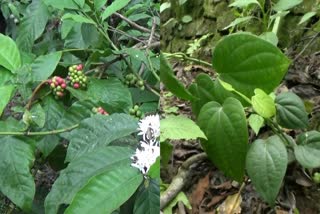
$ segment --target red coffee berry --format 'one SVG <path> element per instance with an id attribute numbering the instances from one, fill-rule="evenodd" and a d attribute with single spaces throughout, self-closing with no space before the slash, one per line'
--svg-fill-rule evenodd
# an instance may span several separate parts
<path id="1" fill-rule="evenodd" d="M 62 89 L 65 89 L 67 85 L 65 84 L 67 83 L 62 83 L 61 86 Z"/>
<path id="2" fill-rule="evenodd" d="M 79 64 L 76 69 L 79 71 L 83 69 L 83 65 L 81 64 Z"/>
<path id="3" fill-rule="evenodd" d="M 78 89 L 80 87 L 79 83 L 74 83 L 73 86 L 73 88 Z"/>

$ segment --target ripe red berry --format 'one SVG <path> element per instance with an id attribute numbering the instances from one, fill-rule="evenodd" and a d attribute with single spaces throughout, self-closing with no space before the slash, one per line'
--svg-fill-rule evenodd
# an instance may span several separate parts
<path id="1" fill-rule="evenodd" d="M 79 71 L 83 69 L 83 65 L 81 64 L 79 64 L 76 69 Z"/>
<path id="2" fill-rule="evenodd" d="M 74 83 L 73 86 L 73 88 L 78 89 L 80 87 L 79 83 Z"/>
<path id="3" fill-rule="evenodd" d="M 61 86 L 62 89 L 65 89 L 67 85 L 65 84 L 67 83 L 62 83 Z"/>
<path id="4" fill-rule="evenodd" d="M 47 82 L 50 86 L 52 82 L 52 81 L 50 78 L 48 81 L 47 79 Z"/>

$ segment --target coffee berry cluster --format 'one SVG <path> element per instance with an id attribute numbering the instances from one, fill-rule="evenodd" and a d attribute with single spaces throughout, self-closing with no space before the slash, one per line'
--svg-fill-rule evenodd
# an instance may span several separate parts
<path id="1" fill-rule="evenodd" d="M 110 114 L 101 107 L 96 107 L 98 108 L 94 108 L 91 110 L 95 113 L 104 115 L 108 115 Z"/>
<path id="2" fill-rule="evenodd" d="M 56 99 L 58 99 L 64 96 L 65 94 L 65 90 L 67 86 L 66 81 L 62 78 L 58 76 L 55 76 L 51 79 L 47 80 L 48 85 L 49 84 L 52 91 Z"/>
<path id="3" fill-rule="evenodd" d="M 135 105 L 133 108 L 129 109 L 129 114 L 139 119 L 143 118 L 142 117 L 142 111 L 140 110 L 138 105 Z"/>
<path id="4" fill-rule="evenodd" d="M 87 87 L 87 78 L 83 72 L 83 65 L 81 64 L 77 65 L 74 65 L 69 67 L 69 74 L 68 72 L 67 80 L 68 80 L 70 85 L 75 89 L 83 88 L 81 89 L 83 89 Z"/>
<path id="5" fill-rule="evenodd" d="M 130 87 L 134 87 L 133 86 L 140 88 L 142 90 L 146 89 L 145 88 L 143 80 L 139 80 L 134 74 L 130 73 L 131 74 L 127 74 L 125 77 L 125 84 Z"/>

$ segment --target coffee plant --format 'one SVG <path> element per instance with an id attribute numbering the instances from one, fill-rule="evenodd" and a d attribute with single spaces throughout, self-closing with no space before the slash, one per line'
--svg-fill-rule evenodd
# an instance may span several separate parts
<path id="1" fill-rule="evenodd" d="M 185 88 L 175 77 L 171 67 L 168 63 L 165 55 L 161 55 L 161 79 L 167 88 L 178 97 L 191 102 L 193 112 L 196 118 L 196 122 L 206 136 L 201 138 L 201 144 L 208 157 L 225 175 L 238 182 L 242 182 L 250 178 L 256 190 L 265 201 L 274 206 L 289 163 L 296 161 L 304 168 L 311 169 L 320 167 L 320 133 L 314 130 L 310 130 L 308 122 L 308 114 L 305 109 L 304 103 L 296 94 L 289 92 L 275 93 L 275 89 L 279 86 L 286 73 L 291 62 L 276 46 L 258 37 L 248 33 L 237 33 L 226 36 L 213 49 L 212 65 L 218 76 L 214 79 L 203 73 L 199 74 L 189 88 Z M 314 173 L 313 179 L 317 184 L 319 181 L 319 173 Z M 296 130 L 297 136 L 289 136 L 289 130 Z M 255 137 L 249 137 L 249 126 L 251 129 Z M 264 131 L 263 135 L 259 135 L 262 126 Z"/>
<path id="2" fill-rule="evenodd" d="M 1 10 L 6 27 L 0 35 L 0 195 L 10 200 L 3 200 L 8 207 L 0 212 L 49 213 L 159 213 L 159 165 L 155 160 L 159 151 L 157 124 L 158 117 L 146 116 L 157 112 L 159 99 L 159 77 L 160 61 L 158 57 L 159 47 L 159 4 L 149 0 L 74 0 L 66 1 L 44 0 L 30 0 L 18 1 L 4 0 L 0 2 Z M 146 160 L 140 155 L 150 151 L 153 158 Z"/>

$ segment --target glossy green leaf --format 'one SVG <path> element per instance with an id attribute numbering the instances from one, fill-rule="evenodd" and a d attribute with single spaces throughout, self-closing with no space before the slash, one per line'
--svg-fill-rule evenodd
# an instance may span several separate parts
<path id="1" fill-rule="evenodd" d="M 167 139 L 175 140 L 182 139 L 195 139 L 200 138 L 207 139 L 203 132 L 201 130 L 195 122 L 190 119 L 186 117 L 181 115 L 177 116 L 170 115 L 167 118 L 160 120 L 161 134 L 160 136 L 162 142 L 163 141 Z"/>
<path id="2" fill-rule="evenodd" d="M 260 6 L 261 8 L 261 6 L 258 0 L 235 0 L 234 2 L 229 5 L 229 7 L 236 7 L 243 8 L 247 7 L 251 4 L 256 4 Z"/>
<path id="3" fill-rule="evenodd" d="M 257 114 L 251 114 L 248 119 L 249 124 L 251 128 L 252 128 L 256 135 L 258 135 L 260 128 L 263 127 L 264 123 L 264 118 Z"/>
<path id="4" fill-rule="evenodd" d="M 0 66 L 0 86 L 7 85 L 9 85 L 12 81 L 14 77 L 14 75 L 8 70 L 3 67 Z"/>
<path id="5" fill-rule="evenodd" d="M 232 85 L 234 89 L 245 95 L 246 97 L 250 98 L 254 93 L 254 89 L 259 88 L 266 92 L 268 94 L 274 90 L 279 84 L 287 71 L 290 61 L 278 48 L 266 41 L 256 36 L 246 33 L 237 33 L 224 37 L 216 46 L 213 52 L 213 66 L 219 74 L 220 79 Z"/>
<path id="6" fill-rule="evenodd" d="M 14 73 L 14 70 L 21 66 L 21 60 L 19 51 L 14 41 L 9 37 L 2 34 L 0 34 L 0 65 Z"/>
<path id="7" fill-rule="evenodd" d="M 70 19 L 76 22 L 81 23 L 95 24 L 93 25 L 97 24 L 91 19 L 85 17 L 81 15 L 76 14 L 66 13 L 66 14 L 62 16 L 61 20 L 64 21 Z"/>
<path id="8" fill-rule="evenodd" d="M 44 126 L 46 120 L 45 115 L 46 117 L 46 114 L 44 110 L 40 104 L 35 104 L 30 111 L 31 118 L 33 123 L 37 125 L 40 129 L 41 128 Z"/>
<path id="9" fill-rule="evenodd" d="M 72 0 L 66 1 L 48 0 L 43 0 L 43 1 L 46 5 L 51 6 L 58 9 L 62 10 L 66 8 L 69 9 L 79 9 L 83 7 L 85 2 L 85 0 Z"/>
<path id="10" fill-rule="evenodd" d="M 129 110 L 132 106 L 132 100 L 130 92 L 127 87 L 124 86 L 121 81 L 115 78 L 111 78 L 107 80 L 93 79 L 89 80 L 87 89 L 86 91 L 82 90 L 76 90 L 72 88 L 68 88 L 72 95 L 82 101 L 86 100 L 90 100 L 94 102 L 100 102 L 104 104 L 105 109 L 109 112 L 119 112 Z"/>
<path id="11" fill-rule="evenodd" d="M 13 95 L 14 89 L 15 91 L 15 86 L 13 85 L 3 85 L 5 86 L 0 86 L 0 115 L 4 112 L 3 111 L 10 100 L 12 95 Z"/>
<path id="12" fill-rule="evenodd" d="M 82 121 L 81 122 L 79 127 L 71 132 L 67 139 L 70 140 L 66 160 L 69 162 L 80 156 L 97 148 L 101 148 L 106 146 L 113 141 L 122 137 L 128 136 L 136 131 L 138 127 L 137 120 L 130 116 L 126 114 L 120 114 L 116 113 L 109 116 L 101 115 L 95 115 Z"/>
<path id="13" fill-rule="evenodd" d="M 116 209 L 132 196 L 142 181 L 143 177 L 141 173 L 135 168 L 134 168 L 129 165 L 123 165 L 106 171 L 90 179 L 88 183 L 76 194 L 72 201 L 70 205 L 65 212 L 67 214 L 71 214 L 75 213 L 79 214 L 96 213 L 110 213 Z"/>
<path id="14" fill-rule="evenodd" d="M 245 16 L 247 17 L 243 17 L 237 18 L 233 21 L 227 26 L 222 30 L 224 30 L 228 29 L 228 28 L 236 26 L 244 22 L 246 22 L 252 19 L 254 17 L 252 16 Z"/>
<path id="15" fill-rule="evenodd" d="M 163 213 L 164 214 L 173 214 L 173 213 L 172 209 L 179 203 L 177 202 L 181 202 L 190 210 L 192 209 L 191 205 L 187 197 L 184 192 L 180 191 L 182 192 L 179 192 L 175 198 L 170 202 L 166 208 L 164 208 Z"/>
<path id="16" fill-rule="evenodd" d="M 278 42 L 278 38 L 276 34 L 273 32 L 265 32 L 260 35 L 258 36 L 263 39 L 264 39 L 264 40 L 269 42 L 275 46 L 277 46 Z"/>
<path id="17" fill-rule="evenodd" d="M 160 157 L 157 157 L 156 161 L 152 164 L 148 172 L 148 176 L 150 176 L 150 178 L 155 179 L 161 180 L 160 179 Z"/>
<path id="18" fill-rule="evenodd" d="M 21 22 L 18 29 L 16 42 L 20 50 L 22 50 L 26 52 L 31 52 L 31 51 L 33 47 L 34 41 L 40 37 L 44 31 L 50 15 L 47 6 L 41 1 L 32 1 L 32 3 L 28 6 L 27 11 L 27 13 Z"/>
<path id="19" fill-rule="evenodd" d="M 141 188 L 136 197 L 135 203 L 134 205 L 134 209 L 133 213 L 136 214 L 153 214 L 160 213 L 160 185 L 158 181 L 153 179 L 152 179 L 146 184 L 145 184 L 143 188 Z"/>
<path id="20" fill-rule="evenodd" d="M 249 150 L 247 155 L 246 162 L 246 166 L 248 174 L 254 186 L 263 199 L 273 206 L 276 198 L 280 189 L 282 181 L 284 177 L 286 171 L 288 160 L 287 155 L 287 151 L 281 139 L 277 136 L 272 136 L 265 140 L 261 140 L 261 139 L 254 141 Z"/>
<path id="21" fill-rule="evenodd" d="M 195 98 L 190 93 L 183 85 L 175 76 L 171 67 L 169 64 L 169 63 L 163 54 L 160 54 L 160 78 L 163 83 L 169 91 L 170 91 L 178 97 L 182 99 L 188 100 L 192 100 Z"/>
<path id="22" fill-rule="evenodd" d="M 94 6 L 95 10 L 99 10 L 101 7 L 107 3 L 107 0 L 94 0 Z"/>
<path id="23" fill-rule="evenodd" d="M 222 105 L 214 101 L 208 103 L 203 106 L 200 112 L 197 123 L 204 132 L 208 139 L 201 142 L 205 151 L 208 155 L 209 159 L 221 170 L 228 176 L 238 181 L 242 181 L 244 175 L 245 159 L 247 151 L 248 137 L 248 133 L 245 114 L 243 107 L 240 102 L 234 98 L 227 98 Z"/>
<path id="24" fill-rule="evenodd" d="M 295 94 L 291 92 L 286 92 L 278 95 L 275 100 L 276 104 L 276 110 L 277 108 L 276 116 L 277 122 L 282 126 L 286 128 L 292 129 L 299 128 L 306 128 L 308 125 L 308 115 L 305 109 L 305 107 L 303 101 Z"/>
<path id="25" fill-rule="evenodd" d="M 254 91 L 255 95 L 251 98 L 254 111 L 264 118 L 270 118 L 275 115 L 276 111 L 276 109 L 274 101 L 271 97 L 262 90 L 260 89 L 255 89 Z"/>
<path id="26" fill-rule="evenodd" d="M 27 143 L 22 140 L 22 139 L 9 136 L 0 138 L 0 147 L 1 145 L 0 154 L 0 191 L 19 207 L 25 211 L 30 211 L 35 193 L 35 184 L 30 169 L 33 164 L 35 158 L 33 148 Z"/>
<path id="27" fill-rule="evenodd" d="M 40 56 L 36 58 L 34 62 L 31 64 L 33 80 L 36 81 L 42 81 L 48 79 L 48 77 L 50 77 L 56 68 L 59 62 L 62 55 L 62 52 L 58 51 L 60 52 L 55 52 L 45 55 Z"/>
<path id="28" fill-rule="evenodd" d="M 11 117 L 9 117 L 9 118 L 3 121 L 0 121 L 0 130 L 1 132 L 16 131 L 24 131 L 25 126 L 22 122 L 15 119 Z"/>
<path id="29" fill-rule="evenodd" d="M 63 34 L 68 33 L 65 39 L 65 41 L 64 46 L 67 48 L 71 48 L 86 49 L 92 46 L 95 46 L 99 40 L 99 34 L 96 27 L 94 25 L 86 23 L 78 23 L 74 22 L 74 24 L 69 32 L 63 32 L 65 33 Z"/>
<path id="30" fill-rule="evenodd" d="M 299 23 L 297 24 L 299 25 L 309 20 L 318 13 L 315 12 L 313 11 L 310 12 L 308 12 L 303 15 Z"/>
<path id="31" fill-rule="evenodd" d="M 77 192 L 81 190 L 88 182 L 91 178 L 103 172 L 110 170 L 110 171 L 121 166 L 130 166 L 130 157 L 133 153 L 133 151 L 125 147 L 109 146 L 107 147 L 103 147 L 86 154 L 80 158 L 76 159 L 70 163 L 67 168 L 61 171 L 59 176 L 53 185 L 53 186 L 45 201 L 45 206 L 46 214 L 57 214 L 60 204 L 70 204 Z M 121 176 L 118 177 L 121 179 Z"/>
<path id="32" fill-rule="evenodd" d="M 103 13 L 102 13 L 101 17 L 102 21 L 109 17 L 110 16 L 114 13 L 123 8 L 129 4 L 130 0 L 116 0 L 112 1 L 111 5 L 107 6 Z"/>
<path id="33" fill-rule="evenodd" d="M 276 11 L 285 11 L 290 9 L 298 5 L 304 1 L 302 0 L 280 0 L 274 5 L 273 5 L 272 9 Z"/>
<path id="34" fill-rule="evenodd" d="M 303 167 L 308 168 L 316 168 L 320 167 L 320 132 L 316 131 L 311 131 L 304 133 L 300 134 L 297 138 L 297 145 L 295 145 L 294 149 L 294 153 L 297 160 Z"/>
<path id="35" fill-rule="evenodd" d="M 61 119 L 58 123 L 58 129 L 66 128 L 74 125 L 80 123 L 83 119 L 88 118 L 93 114 L 92 110 L 94 107 L 98 107 L 92 102 L 88 101 L 78 101 L 74 103 L 73 103 L 71 107 L 64 112 L 63 111 L 63 115 Z M 59 135 L 65 138 L 68 138 L 69 133 L 65 132 L 67 133 L 62 133 Z"/>

